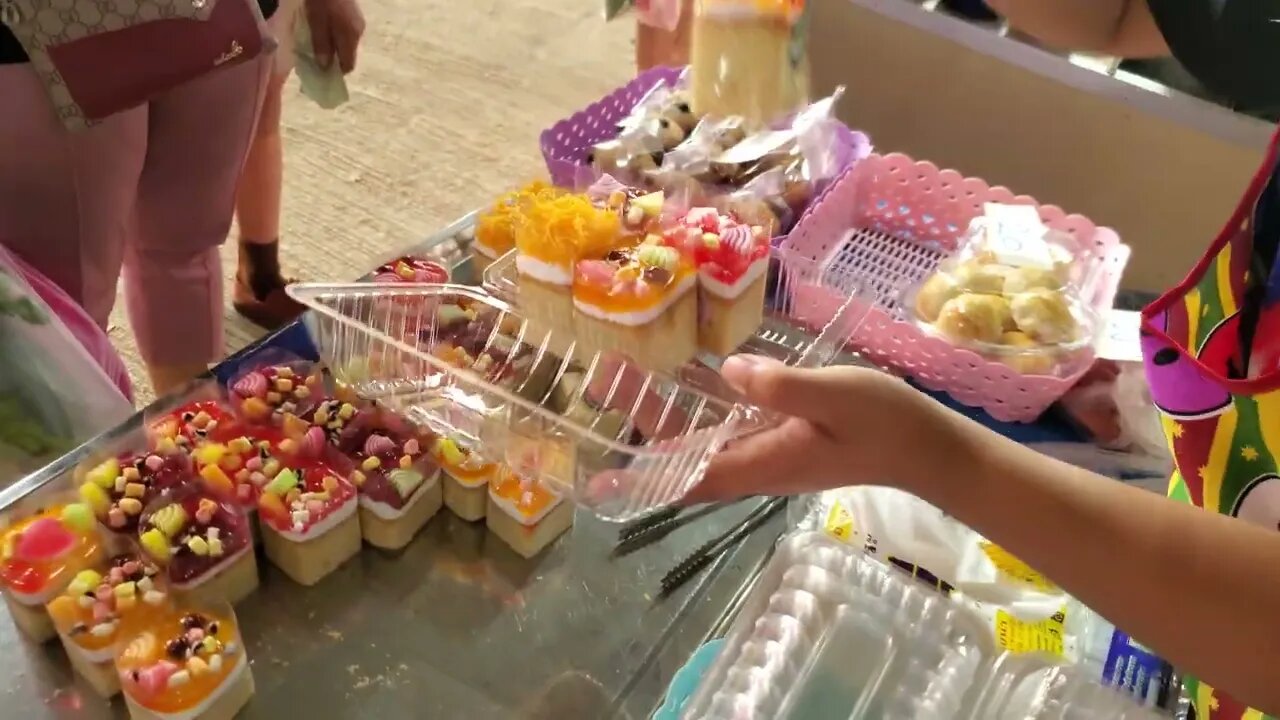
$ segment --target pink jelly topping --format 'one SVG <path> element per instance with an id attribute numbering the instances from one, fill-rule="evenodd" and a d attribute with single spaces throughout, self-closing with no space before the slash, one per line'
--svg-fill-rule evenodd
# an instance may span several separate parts
<path id="1" fill-rule="evenodd" d="M 69 552 L 76 546 L 78 539 L 58 518 L 41 518 L 27 525 L 18 538 L 14 546 L 14 558 L 24 562 L 37 563 L 53 561 Z"/>
<path id="2" fill-rule="evenodd" d="M 383 265 L 375 273 L 374 281 L 381 283 L 434 283 L 438 284 L 450 282 L 450 274 L 447 268 L 440 264 L 426 259 L 408 256 L 399 259 Z"/>
<path id="3" fill-rule="evenodd" d="M 731 285 L 741 278 L 756 263 L 768 257 L 770 245 L 764 229 L 759 226 L 748 226 L 711 208 L 693 208 L 673 227 L 667 230 L 664 236 L 666 244 L 677 248 L 697 265 L 700 275 Z"/>

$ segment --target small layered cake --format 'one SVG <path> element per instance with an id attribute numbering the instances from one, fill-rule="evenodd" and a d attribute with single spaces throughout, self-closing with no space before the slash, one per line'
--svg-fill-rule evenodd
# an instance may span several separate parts
<path id="1" fill-rule="evenodd" d="M 243 510 L 235 504 L 201 488 L 193 488 L 162 496 L 146 511 L 139 525 L 138 543 L 149 557 L 164 568 L 168 584 L 179 598 L 187 602 L 238 603 L 258 587 L 258 571 L 249 521 Z"/>
<path id="2" fill-rule="evenodd" d="M 476 218 L 475 239 L 472 244 L 473 258 L 477 273 L 482 273 L 496 260 L 512 250 L 516 245 L 515 237 L 517 225 L 521 222 L 522 209 L 529 203 L 540 199 L 554 197 L 562 192 L 542 181 L 535 181 L 520 189 L 501 196 L 490 209 Z"/>
<path id="3" fill-rule="evenodd" d="M 665 233 L 664 241 L 678 249 L 697 265 L 699 296 L 699 345 L 702 350 L 721 357 L 731 354 L 754 335 L 763 320 L 770 249 L 769 238 L 763 226 L 748 226 L 712 208 L 693 208 L 676 225 Z"/>
<path id="4" fill-rule="evenodd" d="M 45 604 L 64 591 L 78 573 L 101 562 L 103 553 L 99 545 L 93 514 L 89 508 L 78 503 L 48 507 L 7 525 L 0 533 L 0 582 L 5 600 L 14 623 L 22 633 L 35 642 L 45 642 L 55 637 L 55 629 L 44 608 Z"/>
<path id="5" fill-rule="evenodd" d="M 338 457 L 316 433 L 309 432 L 301 442 L 286 438 L 279 443 L 276 454 L 285 465 L 263 488 L 258 501 L 264 548 L 269 559 L 294 581 L 307 586 L 314 585 L 360 551 L 361 538 L 357 493 Z"/>
<path id="6" fill-rule="evenodd" d="M 171 601 L 157 577 L 161 570 L 145 557 L 131 554 L 114 557 L 104 568 L 84 570 L 78 573 L 62 594 L 48 603 L 47 609 L 74 670 L 82 677 L 104 698 L 110 698 L 120 691 L 119 677 L 114 668 L 117 642 L 124 624 L 132 621 L 140 614 L 155 612 Z"/>
<path id="7" fill-rule="evenodd" d="M 118 644 L 115 667 L 132 720 L 230 720 L 238 715 L 254 693 L 254 684 L 236 619 L 230 607 L 220 606 L 215 610 L 191 610 L 184 606 L 165 606 L 130 623 Z"/>
<path id="8" fill-rule="evenodd" d="M 656 244 L 643 244 L 632 248 L 612 250 L 599 259 L 579 261 L 576 265 L 573 287 L 574 326 L 579 358 L 589 358 L 596 353 L 611 351 L 625 355 L 647 370 L 670 371 L 696 356 L 698 332 L 697 278 L 692 265 L 676 249 Z"/>
<path id="9" fill-rule="evenodd" d="M 658 232 L 666 195 L 660 191 L 651 193 L 625 185 L 606 175 L 587 191 L 587 195 L 597 207 L 617 212 L 621 228 L 621 236 L 626 244 L 637 243 L 648 235 Z"/>
<path id="10" fill-rule="evenodd" d="M 621 226 L 617 213 L 611 210 L 598 208 L 585 195 L 564 195 L 530 202 L 522 216 L 516 235 L 519 305 L 529 323 L 531 334 L 525 341 L 538 346 L 549 332 L 554 352 L 564 353 L 573 335 L 573 307 L 574 263 L 582 257 L 600 257 L 620 242 Z"/>
<path id="11" fill-rule="evenodd" d="M 323 376 L 319 366 L 302 363 L 289 363 L 248 370 L 232 383 L 230 389 L 235 409 L 246 422 L 256 425 L 281 426 L 286 415 L 303 417 L 311 412 L 324 395 L 325 389 Z"/>
<path id="12" fill-rule="evenodd" d="M 195 477 L 190 455 L 176 447 L 171 439 L 162 439 L 158 445 L 163 451 L 108 459 L 86 472 L 79 488 L 80 499 L 91 509 L 106 532 L 104 537 L 108 551 L 117 554 L 131 550 L 141 515 L 146 507 L 161 495 L 193 484 Z"/>
<path id="13" fill-rule="evenodd" d="M 535 338 L 521 334 L 520 322 L 510 315 L 500 316 L 493 308 L 482 308 L 477 312 L 471 308 L 461 309 L 466 318 L 461 321 L 454 319 L 457 306 L 443 305 L 438 311 L 449 318 L 434 334 L 432 353 L 452 366 L 470 370 L 482 376 L 489 384 L 499 386 L 536 403 L 541 402 L 549 388 L 562 361 L 550 352 L 538 357 L 539 345 L 529 345 Z M 517 344 L 517 337 L 523 337 L 525 342 Z M 542 337 L 537 335 L 536 339 L 540 344 Z"/>
<path id="14" fill-rule="evenodd" d="M 489 486 L 486 520 L 488 529 L 521 556 L 531 558 L 538 554 L 572 526 L 574 515 L 573 506 L 562 497 L 539 482 L 516 474 L 505 468 L 498 471 Z"/>
<path id="15" fill-rule="evenodd" d="M 392 284 L 407 283 L 422 283 L 441 284 L 450 282 L 450 275 L 449 270 L 439 263 L 421 258 L 410 256 L 406 256 L 380 266 L 375 272 L 372 280 L 376 283 Z"/>
<path id="16" fill-rule="evenodd" d="M 403 548 L 440 509 L 443 502 L 438 465 L 428 452 L 431 441 L 430 435 L 416 432 L 407 423 L 385 424 L 367 436 L 360 451 L 354 456 L 359 468 L 352 472 L 352 479 L 359 491 L 359 511 L 361 532 L 365 541 L 378 548 L 396 550 Z"/>
<path id="17" fill-rule="evenodd" d="M 443 502 L 450 510 L 461 519 L 472 522 L 484 519 L 486 513 L 489 483 L 497 468 L 495 464 L 486 460 L 478 453 L 464 447 L 450 438 L 441 437 L 436 439 L 433 449 L 433 454 L 443 469 Z"/>

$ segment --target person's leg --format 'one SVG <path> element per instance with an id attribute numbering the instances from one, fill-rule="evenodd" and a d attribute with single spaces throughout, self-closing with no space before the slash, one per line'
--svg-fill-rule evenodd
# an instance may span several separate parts
<path id="1" fill-rule="evenodd" d="M 218 249 L 230 230 L 237 185 L 253 133 L 272 57 L 268 56 L 253 62 L 220 70 L 159 97 L 150 104 L 147 157 L 139 183 L 135 235 L 125 254 L 126 301 L 143 357 L 147 361 L 157 393 L 163 393 L 198 374 L 223 355 L 223 291 Z"/>
<path id="2" fill-rule="evenodd" d="M 262 327 L 274 329 L 294 319 L 303 311 L 303 307 L 289 298 L 283 289 L 287 283 L 280 269 L 279 248 L 283 171 L 283 147 L 281 128 L 283 86 L 293 68 L 292 42 L 295 20 L 302 4 L 296 0 L 284 0 L 268 23 L 279 44 L 274 70 L 265 95 L 256 131 L 239 185 L 236 203 L 236 217 L 240 235 L 238 247 L 238 268 L 232 303 L 239 313 Z"/>
<path id="3" fill-rule="evenodd" d="M 85 132 L 69 133 L 55 115 L 45 89 L 29 64 L 0 65 L 0 98 L 4 98 L 0 119 L 0 242 L 65 291 L 104 331 L 114 302 L 139 177 L 146 152 L 147 113 L 143 108 L 120 114 Z"/>

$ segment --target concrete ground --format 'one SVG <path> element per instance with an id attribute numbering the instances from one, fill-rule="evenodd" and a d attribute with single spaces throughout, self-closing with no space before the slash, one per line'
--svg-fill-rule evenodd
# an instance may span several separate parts
<path id="1" fill-rule="evenodd" d="M 602 0 L 468 0 L 464 2 L 393 0 L 363 0 L 368 27 L 356 71 L 349 79 L 352 101 L 336 111 L 323 111 L 298 93 L 296 79 L 287 86 L 284 131 L 287 152 L 283 233 L 283 263 L 286 273 L 309 281 L 345 281 L 366 272 L 376 259 L 419 238 L 544 171 L 536 138 L 541 129 L 594 100 L 629 78 L 633 64 L 631 24 L 602 22 Z M 110 335 L 128 362 L 142 405 L 152 398 L 120 300 Z M 226 351 L 233 352 L 262 333 L 238 316 L 227 306 Z M 224 247 L 224 271 L 229 282 L 235 267 L 234 242 Z"/>

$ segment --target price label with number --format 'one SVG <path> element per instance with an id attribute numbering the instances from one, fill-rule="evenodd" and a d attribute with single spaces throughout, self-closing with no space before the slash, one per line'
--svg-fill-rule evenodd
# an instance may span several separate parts
<path id="1" fill-rule="evenodd" d="M 851 542 L 855 535 L 855 529 L 853 515 L 839 502 L 834 502 L 828 514 L 824 528 L 829 535 L 842 542 L 847 543 Z"/>

